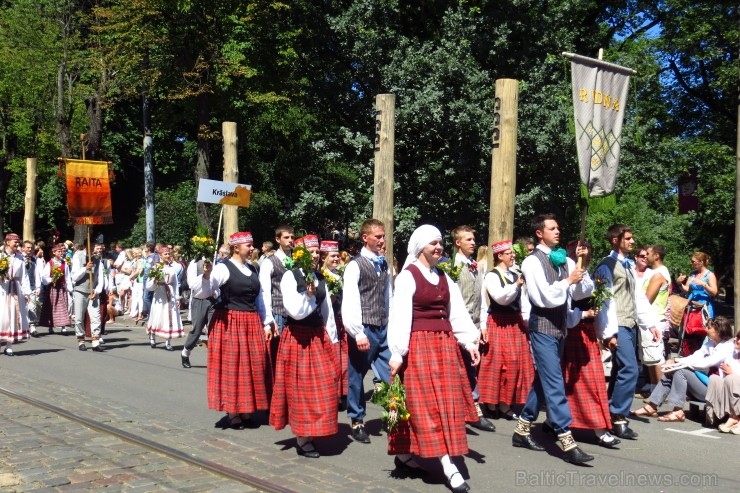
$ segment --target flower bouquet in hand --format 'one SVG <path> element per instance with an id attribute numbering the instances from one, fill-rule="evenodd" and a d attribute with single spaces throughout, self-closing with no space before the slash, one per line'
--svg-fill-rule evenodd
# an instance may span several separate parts
<path id="1" fill-rule="evenodd" d="M 3 256 L 0 260 L 0 282 L 4 282 L 6 279 L 10 268 L 9 257 L 5 256 Z"/>
<path id="2" fill-rule="evenodd" d="M 64 267 L 62 266 L 53 265 L 51 268 L 51 272 L 52 282 L 53 286 L 57 287 L 60 281 L 64 281 Z"/>
<path id="3" fill-rule="evenodd" d="M 597 311 L 601 311 L 605 302 L 613 297 L 613 294 L 610 287 L 609 287 L 604 279 L 600 277 L 596 277 L 594 281 L 595 286 L 592 295 L 593 306 Z"/>
<path id="4" fill-rule="evenodd" d="M 371 396 L 371 402 L 382 407 L 383 411 L 381 418 L 382 423 L 388 432 L 392 431 L 400 421 L 408 421 L 410 417 L 406 404 L 406 393 L 404 385 L 402 384 L 398 375 L 396 375 L 392 383 L 381 382 L 377 391 Z"/>
<path id="5" fill-rule="evenodd" d="M 299 245 L 294 248 L 290 257 L 285 256 L 284 265 L 288 271 L 300 267 L 303 271 L 306 283 L 312 283 L 315 281 L 315 277 L 313 273 L 313 260 L 310 252 L 302 245 Z"/>
<path id="6" fill-rule="evenodd" d="M 153 264 L 148 273 L 147 278 L 154 279 L 157 284 L 164 282 L 165 278 L 164 265 L 161 261 L 160 263 Z"/>
<path id="7" fill-rule="evenodd" d="M 454 282 L 458 282 L 463 265 L 462 263 L 455 265 L 451 262 L 443 261 L 445 262 L 439 262 L 436 266 L 438 269 L 446 273 Z"/>
<path id="8" fill-rule="evenodd" d="M 328 269 L 324 268 L 321 271 L 324 277 L 327 288 L 331 296 L 336 296 L 342 291 L 343 287 L 343 278 L 344 266 L 339 266 L 336 273 L 331 273 Z"/>
<path id="9" fill-rule="evenodd" d="M 190 250 L 193 258 L 197 260 L 204 258 L 212 258 L 216 247 L 214 239 L 206 235 L 196 235 L 190 238 Z"/>

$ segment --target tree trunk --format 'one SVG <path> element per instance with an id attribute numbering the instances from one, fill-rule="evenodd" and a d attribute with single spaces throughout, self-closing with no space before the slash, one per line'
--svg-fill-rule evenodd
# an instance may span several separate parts
<path id="1" fill-rule="evenodd" d="M 211 175 L 211 148 L 210 144 L 215 132 L 209 127 L 210 119 L 210 102 L 207 94 L 200 94 L 197 99 L 198 130 L 197 135 L 197 160 L 194 172 L 195 185 L 197 190 L 199 180 L 202 178 L 209 179 Z M 209 207 L 206 203 L 196 202 L 196 211 L 199 225 L 206 226 L 209 236 L 213 236 L 212 220 Z"/>

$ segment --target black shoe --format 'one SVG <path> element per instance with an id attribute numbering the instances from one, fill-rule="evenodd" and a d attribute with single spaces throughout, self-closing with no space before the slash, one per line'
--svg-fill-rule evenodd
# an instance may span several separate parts
<path id="1" fill-rule="evenodd" d="M 515 432 L 512 436 L 512 446 L 517 447 L 526 448 L 535 451 L 544 451 L 545 449 L 535 441 L 531 437 L 531 435 L 521 435 Z"/>
<path id="2" fill-rule="evenodd" d="M 232 429 L 238 430 L 242 430 L 246 427 L 243 421 L 240 416 L 235 416 L 230 418 L 227 416 L 228 423 L 228 427 Z"/>
<path id="3" fill-rule="evenodd" d="M 612 416 L 612 429 L 611 434 L 623 439 L 630 439 L 632 440 L 637 438 L 638 434 L 630 428 L 629 428 L 627 420 L 621 416 Z"/>
<path id="4" fill-rule="evenodd" d="M 35 329 L 32 333 L 31 331 L 31 336 L 35 338 L 41 337 L 40 336 L 40 335 Z"/>
<path id="5" fill-rule="evenodd" d="M 463 483 L 456 487 L 452 487 L 451 484 L 450 479 L 447 479 L 447 485 L 453 493 L 464 493 L 469 492 L 470 488 L 467 482 L 463 481 Z M 456 474 L 460 474 L 459 472 L 455 472 L 452 476 L 453 478 Z"/>
<path id="6" fill-rule="evenodd" d="M 369 444 L 371 441 L 369 436 L 366 432 L 364 428 L 364 423 L 352 423 L 352 438 L 357 442 Z"/>
<path id="7" fill-rule="evenodd" d="M 6 347 L 3 349 L 3 353 L 8 356 L 14 356 L 14 354 L 11 348 Z"/>
<path id="8" fill-rule="evenodd" d="M 168 351 L 174 351 L 174 347 L 170 345 L 166 345 L 165 348 Z"/>
<path id="9" fill-rule="evenodd" d="M 320 454 L 319 453 L 314 446 L 312 440 L 301 446 L 296 443 L 296 448 L 298 455 L 303 456 L 309 458 L 319 458 Z"/>
<path id="10" fill-rule="evenodd" d="M 156 343 L 154 339 L 150 339 L 149 342 L 149 344 L 151 348 L 155 348 L 156 347 Z"/>
<path id="11" fill-rule="evenodd" d="M 576 447 L 568 451 L 564 452 L 564 461 L 574 464 L 582 464 L 593 460 L 595 458 L 581 451 L 579 447 Z"/>
<path id="12" fill-rule="evenodd" d="M 50 334 L 54 334 L 55 332 L 54 333 L 54 329 L 53 327 L 49 327 L 48 329 L 48 333 Z"/>
<path id="13" fill-rule="evenodd" d="M 428 475 L 428 471 L 420 467 L 413 466 L 409 464 L 413 459 L 411 458 L 404 462 L 397 456 L 394 459 L 394 464 L 397 470 L 401 471 L 410 476 L 418 477 L 422 477 Z"/>
<path id="14" fill-rule="evenodd" d="M 81 351 L 87 351 L 87 348 L 84 343 L 82 343 L 78 345 L 78 349 Z"/>
<path id="15" fill-rule="evenodd" d="M 614 448 L 618 446 L 622 441 L 613 436 L 609 432 L 605 432 L 600 438 L 599 436 L 598 445 L 607 448 Z"/>
<path id="16" fill-rule="evenodd" d="M 480 416 L 478 422 L 468 423 L 468 424 L 473 427 L 480 430 L 488 432 L 495 432 L 496 428 L 489 420 L 482 416 Z"/>
<path id="17" fill-rule="evenodd" d="M 191 368 L 191 364 L 188 356 L 182 356 L 181 354 L 181 360 L 183 369 L 184 368 Z"/>
<path id="18" fill-rule="evenodd" d="M 94 346 L 92 347 L 92 351 L 97 352 L 104 352 L 104 350 L 102 346 L 98 345 L 99 346 Z"/>

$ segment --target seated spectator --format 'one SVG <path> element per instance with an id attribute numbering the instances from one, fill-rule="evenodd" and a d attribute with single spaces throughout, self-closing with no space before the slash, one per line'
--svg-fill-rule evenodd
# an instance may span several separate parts
<path id="1" fill-rule="evenodd" d="M 669 413 L 658 418 L 659 421 L 668 422 L 685 421 L 685 415 L 683 409 L 687 394 L 698 400 L 706 400 L 708 379 L 703 371 L 717 368 L 733 353 L 733 328 L 731 322 L 726 317 L 718 317 L 707 322 L 707 338 L 699 349 L 687 357 L 668 360 L 665 368 L 680 363 L 681 368 L 674 371 L 667 370 L 659 383 L 649 397 L 649 402 L 643 407 L 632 412 L 633 416 L 652 417 L 657 416 L 657 410 L 664 401 L 673 406 L 673 410 Z"/>
<path id="2" fill-rule="evenodd" d="M 718 427 L 720 432 L 736 434 L 740 435 L 740 334 L 736 334 L 734 341 L 734 351 L 719 367 L 719 374 L 710 375 L 706 399 L 706 406 L 707 424 L 711 425 L 727 417 L 727 421 Z"/>

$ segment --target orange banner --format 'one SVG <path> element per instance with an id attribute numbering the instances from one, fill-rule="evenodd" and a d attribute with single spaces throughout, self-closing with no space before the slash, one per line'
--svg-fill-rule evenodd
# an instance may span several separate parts
<path id="1" fill-rule="evenodd" d="M 92 161 L 68 159 L 64 159 L 66 170 L 66 178 L 68 209 L 70 217 L 74 219 L 75 224 L 113 224 L 110 188 L 107 162 Z"/>

